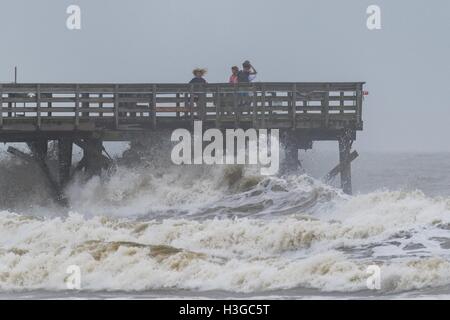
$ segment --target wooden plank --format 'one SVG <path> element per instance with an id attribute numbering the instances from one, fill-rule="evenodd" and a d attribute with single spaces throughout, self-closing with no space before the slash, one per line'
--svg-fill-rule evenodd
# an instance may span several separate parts
<path id="1" fill-rule="evenodd" d="M 296 82 L 299 91 L 315 91 L 326 90 L 327 85 L 331 91 L 357 91 L 359 86 L 365 82 L 333 82 L 329 83 L 323 82 L 308 83 Z M 88 93 L 113 93 L 115 84 L 78 84 L 83 92 Z M 73 93 L 77 84 L 42 84 L 42 92 L 61 93 Z M 128 93 L 151 92 L 152 84 L 118 84 L 120 87 L 120 93 Z M 26 93 L 33 92 L 37 84 L 5 84 L 5 93 Z M 159 93 L 168 92 L 166 93 L 189 92 L 189 84 L 158 84 L 159 89 Z M 267 90 L 272 91 L 289 91 L 293 83 L 273 82 L 255 83 L 259 89 L 265 84 Z M 214 92 L 214 85 L 219 85 L 231 91 L 230 85 L 226 83 L 213 84 L 205 85 L 205 91 L 210 93 Z M 252 84 L 239 84 L 239 89 L 251 90 Z"/>
<path id="2" fill-rule="evenodd" d="M 177 113 L 184 112 L 188 112 L 189 110 L 188 108 L 182 107 L 157 107 L 156 110 L 156 112 L 169 112 L 173 113 L 173 112 Z"/>
<path id="3" fill-rule="evenodd" d="M 334 178 L 342 171 L 343 167 L 347 165 L 347 163 L 340 163 L 334 167 L 324 178 L 323 180 L 326 182 L 329 182 Z M 351 162 L 356 159 L 359 155 L 357 151 L 353 151 L 349 156 L 349 158 L 345 161 Z"/>

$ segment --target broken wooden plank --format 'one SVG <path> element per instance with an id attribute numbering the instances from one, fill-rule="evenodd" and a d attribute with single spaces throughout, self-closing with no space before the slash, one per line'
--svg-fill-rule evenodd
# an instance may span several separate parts
<path id="1" fill-rule="evenodd" d="M 28 163 L 33 164 L 37 164 L 40 168 L 47 179 L 48 184 L 53 197 L 56 202 L 62 205 L 67 205 L 67 200 L 64 196 L 63 192 L 57 182 L 52 176 L 49 168 L 44 158 L 37 155 L 32 156 L 13 147 L 9 146 L 7 150 L 10 153 Z"/>
<path id="2" fill-rule="evenodd" d="M 354 152 L 350 153 L 349 159 L 346 161 L 348 162 L 340 163 L 333 168 L 323 179 L 325 182 L 329 182 L 330 181 L 341 172 L 342 168 L 349 163 L 350 163 L 358 157 L 359 155 L 357 151 L 352 151 Z"/>

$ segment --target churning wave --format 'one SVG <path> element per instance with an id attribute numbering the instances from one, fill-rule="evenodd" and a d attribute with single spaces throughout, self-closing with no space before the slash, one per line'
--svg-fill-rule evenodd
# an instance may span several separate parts
<path id="1" fill-rule="evenodd" d="M 182 167 L 120 166 L 103 177 L 95 177 L 87 181 L 77 180 L 66 189 L 70 205 L 69 212 L 49 203 L 40 202 L 46 191 L 35 171 L 11 160 L 3 160 L 2 205 L 9 204 L 0 214 L 0 290 L 65 290 L 68 265 L 79 265 L 82 272 L 82 288 L 86 290 L 113 290 L 140 291 L 165 289 L 206 291 L 211 290 L 251 293 L 300 288 L 308 288 L 326 292 L 351 292 L 366 290 L 367 266 L 375 264 L 381 267 L 381 286 L 383 292 L 403 292 L 417 289 L 449 287 L 450 283 L 450 198 L 429 198 L 420 192 L 382 191 L 351 197 L 306 175 L 290 175 L 279 177 L 258 176 L 258 170 L 241 166 L 193 167 L 187 169 Z M 14 186 L 8 189 L 7 184 L 21 174 L 24 182 L 19 200 Z"/>

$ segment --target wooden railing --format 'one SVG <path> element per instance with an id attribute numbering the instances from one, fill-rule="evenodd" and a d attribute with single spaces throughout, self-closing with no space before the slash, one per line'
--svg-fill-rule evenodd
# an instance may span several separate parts
<path id="1" fill-rule="evenodd" d="M 257 83 L 233 85 L 223 84 L 192 85 L 188 84 L 0 84 L 0 131 L 15 130 L 95 130 L 101 128 L 116 130 L 134 127 L 139 129 L 154 128 L 168 124 L 198 120 L 214 123 L 217 127 L 242 126 L 294 128 L 330 128 L 334 129 L 347 128 L 362 130 L 363 82 L 356 83 Z"/>

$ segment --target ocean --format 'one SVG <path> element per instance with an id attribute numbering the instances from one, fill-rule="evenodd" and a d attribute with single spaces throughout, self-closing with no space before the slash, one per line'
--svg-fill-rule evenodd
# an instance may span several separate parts
<path id="1" fill-rule="evenodd" d="M 309 151 L 300 155 L 305 170 L 274 177 L 261 176 L 257 168 L 241 166 L 173 166 L 154 158 L 144 158 L 135 164 L 121 163 L 101 177 L 77 177 L 66 189 L 70 208 L 62 208 L 52 202 L 39 170 L 3 154 L 0 163 L 0 298 L 39 299 L 89 298 L 94 299 L 346 299 L 449 299 L 450 293 L 450 153 L 384 153 L 362 152 L 352 166 L 354 196 L 344 195 L 338 188 L 338 180 L 328 186 L 321 179 L 337 162 L 337 152 Z M 81 290 L 68 290 L 68 266 L 79 266 Z M 379 267 L 379 289 L 368 289 L 369 266 Z"/>

